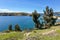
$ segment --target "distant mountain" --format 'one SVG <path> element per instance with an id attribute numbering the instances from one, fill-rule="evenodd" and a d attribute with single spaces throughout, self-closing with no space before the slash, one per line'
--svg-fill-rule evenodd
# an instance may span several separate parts
<path id="1" fill-rule="evenodd" d="M 28 13 L 22 12 L 0 12 L 0 16 L 32 16 L 32 13 Z M 56 16 L 60 16 L 60 12 L 55 12 L 54 15 Z M 38 13 L 41 15 L 43 15 L 43 13 Z"/>
<path id="2" fill-rule="evenodd" d="M 60 16 L 60 12 L 55 12 L 54 15 L 56 16 Z"/>
<path id="3" fill-rule="evenodd" d="M 6 13 L 2 12 L 4 13 L 0 13 L 0 16 L 29 16 L 31 14 L 22 12 L 15 12 L 17 13 L 13 12 L 10 13 L 6 12 L 4 12 Z"/>

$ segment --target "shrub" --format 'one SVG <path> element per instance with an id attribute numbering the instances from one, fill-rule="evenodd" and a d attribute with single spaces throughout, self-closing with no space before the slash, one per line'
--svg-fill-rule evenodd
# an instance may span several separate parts
<path id="1" fill-rule="evenodd" d="M 32 12 L 32 17 L 35 24 L 35 27 L 39 29 L 41 27 L 40 24 L 39 20 L 38 20 L 40 16 L 40 13 L 39 15 L 35 9 L 33 13 Z"/>
<path id="2" fill-rule="evenodd" d="M 9 31 L 12 31 L 12 25 L 9 25 L 9 29 L 8 27 Z"/>
<path id="3" fill-rule="evenodd" d="M 15 31 L 21 31 L 21 30 L 18 24 L 16 24 L 15 27 Z"/>
<path id="4" fill-rule="evenodd" d="M 55 19 L 53 16 L 54 13 L 52 8 L 48 9 L 50 8 L 47 6 L 45 11 L 44 12 L 44 16 L 45 24 L 49 26 L 47 27 L 50 27 L 56 23 L 57 17 Z"/>

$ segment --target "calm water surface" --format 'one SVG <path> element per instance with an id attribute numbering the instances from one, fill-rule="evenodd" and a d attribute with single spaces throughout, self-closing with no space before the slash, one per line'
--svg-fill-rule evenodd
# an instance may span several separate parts
<path id="1" fill-rule="evenodd" d="M 25 29 L 30 28 L 34 28 L 34 23 L 32 19 L 32 17 L 26 16 L 0 16 L 0 31 L 8 30 L 8 26 L 11 24 L 12 24 L 14 30 L 14 27 L 17 23 L 21 28 L 21 30 L 25 30 L 23 29 L 27 28 Z"/>
<path id="2" fill-rule="evenodd" d="M 27 29 L 34 28 L 34 23 L 32 19 L 32 17 L 28 16 L 0 16 L 0 32 L 3 31 L 8 30 L 8 27 L 11 23 L 13 27 L 14 30 L 14 27 L 17 23 L 21 28 L 21 30 Z M 41 19 L 40 22 L 44 21 L 42 19 L 42 17 L 38 19 Z M 57 20 L 58 23 L 60 20 Z"/>

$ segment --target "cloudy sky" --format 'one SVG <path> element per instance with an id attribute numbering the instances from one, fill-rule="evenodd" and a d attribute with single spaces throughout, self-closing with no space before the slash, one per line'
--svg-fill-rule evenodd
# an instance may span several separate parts
<path id="1" fill-rule="evenodd" d="M 55 9 L 53 10 L 57 12 L 60 11 L 60 0 L 0 0 L 0 12 L 34 12 L 32 11 L 36 10 L 41 13 L 42 11 L 43 13 L 43 9 L 44 10 L 46 6 L 50 6 L 48 7 Z"/>

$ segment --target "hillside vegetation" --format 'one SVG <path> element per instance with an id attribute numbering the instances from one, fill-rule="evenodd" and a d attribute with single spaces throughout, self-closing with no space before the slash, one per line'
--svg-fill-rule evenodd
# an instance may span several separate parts
<path id="1" fill-rule="evenodd" d="M 30 32 L 25 31 L 21 32 L 17 32 L 13 31 L 9 33 L 5 33 L 4 31 L 4 33 L 0 33 L 0 40 L 30 40 L 28 39 L 33 40 L 60 40 L 60 27 L 58 26 L 54 26 L 49 29 L 39 30 L 33 30 Z"/>

